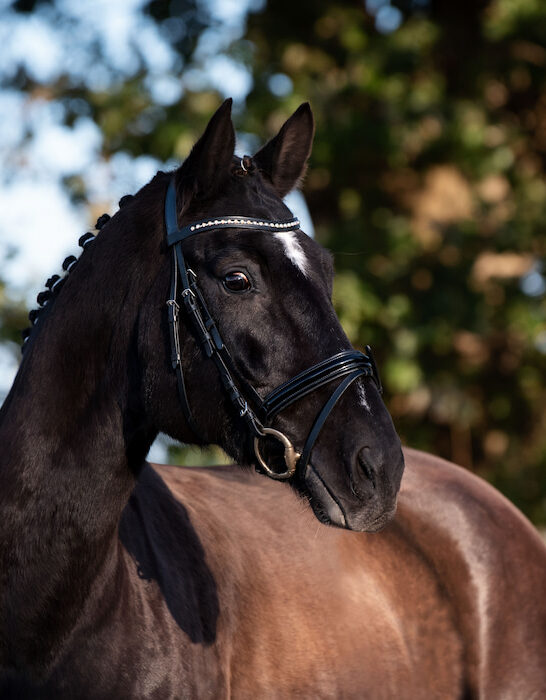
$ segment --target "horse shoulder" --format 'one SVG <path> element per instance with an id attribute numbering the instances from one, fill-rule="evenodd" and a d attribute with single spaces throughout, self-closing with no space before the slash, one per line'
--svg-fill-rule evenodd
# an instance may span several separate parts
<path id="1" fill-rule="evenodd" d="M 415 450 L 405 449 L 406 467 L 400 494 L 396 523 L 414 542 L 435 569 L 453 604 L 458 626 L 465 641 L 465 655 L 470 687 L 484 697 L 543 697 L 546 690 L 546 673 L 543 662 L 546 646 L 546 547 L 536 530 L 510 502 L 483 480 L 464 469 L 439 458 Z"/>
<path id="2" fill-rule="evenodd" d="M 225 654 L 215 643 L 219 611 L 217 588 L 202 545 L 185 506 L 175 499 L 165 483 L 150 467 L 145 466 L 120 520 L 118 537 L 114 537 L 107 555 L 90 588 L 77 622 L 65 646 L 66 650 L 45 685 L 36 690 L 22 686 L 19 679 L 9 679 L 5 698 L 76 697 L 82 688 L 91 688 L 93 697 L 123 698 L 129 697 L 187 698 L 227 696 Z M 3 699 L 3 687 L 0 682 L 0 695 Z"/>

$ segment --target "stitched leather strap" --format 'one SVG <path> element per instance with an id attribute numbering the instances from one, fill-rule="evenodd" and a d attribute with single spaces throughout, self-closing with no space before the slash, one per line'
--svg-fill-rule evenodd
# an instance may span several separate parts
<path id="1" fill-rule="evenodd" d="M 303 371 L 290 380 L 279 386 L 264 399 L 260 411 L 260 417 L 264 422 L 268 421 L 280 412 L 298 400 L 319 388 L 358 369 L 358 374 L 375 378 L 373 365 L 369 358 L 361 352 L 353 350 L 347 350 L 339 353 Z M 377 381 L 378 389 L 381 382 Z"/>

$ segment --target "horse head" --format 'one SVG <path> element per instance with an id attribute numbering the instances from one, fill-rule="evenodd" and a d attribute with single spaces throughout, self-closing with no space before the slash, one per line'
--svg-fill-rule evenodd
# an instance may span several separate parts
<path id="1" fill-rule="evenodd" d="M 400 443 L 382 399 L 373 359 L 353 350 L 337 318 L 331 302 L 333 268 L 331 255 L 303 232 L 282 199 L 302 178 L 311 147 L 314 127 L 310 106 L 302 104 L 271 141 L 253 156 L 234 157 L 235 138 L 228 99 L 219 109 L 181 167 L 163 185 L 168 187 L 165 212 L 167 232 L 163 267 L 142 310 L 148 330 L 142 352 L 145 370 L 143 394 L 148 415 L 153 416 L 157 428 L 184 442 L 219 445 L 240 463 L 261 463 L 260 469 L 274 478 L 286 478 L 307 499 L 320 520 L 352 530 L 379 530 L 393 515 L 403 467 Z M 148 342 L 155 331 L 157 344 Z"/>

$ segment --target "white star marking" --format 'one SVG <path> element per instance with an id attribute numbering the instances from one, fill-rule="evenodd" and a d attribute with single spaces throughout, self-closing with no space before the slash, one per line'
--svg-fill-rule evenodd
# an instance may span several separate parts
<path id="1" fill-rule="evenodd" d="M 307 275 L 307 260 L 304 252 L 294 232 L 288 231 L 275 231 L 273 234 L 283 245 L 286 255 L 295 266 L 305 275 Z"/>

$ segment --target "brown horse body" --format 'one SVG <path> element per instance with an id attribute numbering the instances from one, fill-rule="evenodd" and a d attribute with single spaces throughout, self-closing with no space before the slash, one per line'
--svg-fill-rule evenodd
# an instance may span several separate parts
<path id="1" fill-rule="evenodd" d="M 87 593 L 86 602 L 45 685 L 33 686 L 16 679 L 5 687 L 6 697 L 15 698 L 228 698 L 346 698 L 399 699 L 465 698 L 537 700 L 546 696 L 546 597 L 546 548 L 535 530 L 511 504 L 482 480 L 443 460 L 412 450 L 405 450 L 406 466 L 395 520 L 380 534 L 358 533 L 322 525 L 291 489 L 234 466 L 198 469 L 161 466 L 145 468 L 121 519 L 120 534 Z"/>
<path id="2" fill-rule="evenodd" d="M 187 538 L 204 549 L 204 567 L 199 571 L 179 570 L 179 577 L 196 576 L 192 588 L 204 592 L 213 585 L 218 614 L 215 630 L 195 636 L 174 624 L 164 634 L 165 656 L 179 665 L 181 686 L 174 690 L 172 666 L 164 669 L 166 687 L 157 697 L 194 697 L 275 698 L 519 698 L 527 700 L 546 697 L 546 548 L 533 528 L 513 506 L 486 483 L 451 463 L 408 449 L 396 520 L 381 534 L 357 533 L 321 526 L 308 509 L 289 489 L 235 468 L 187 469 L 160 467 L 156 468 L 188 513 L 188 531 L 177 533 L 182 543 Z M 150 605 L 150 617 L 165 596 L 165 589 L 152 596 L 148 586 L 158 586 L 138 573 L 132 556 L 124 561 L 133 589 L 132 604 Z M 137 488 L 133 507 L 144 531 L 152 515 Z M 199 614 L 205 629 L 210 622 L 210 600 L 202 600 L 202 609 L 186 610 L 188 616 Z M 155 666 L 156 680 L 161 688 L 161 675 Z"/>

